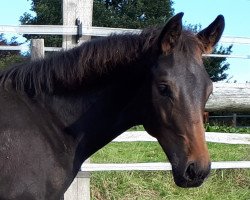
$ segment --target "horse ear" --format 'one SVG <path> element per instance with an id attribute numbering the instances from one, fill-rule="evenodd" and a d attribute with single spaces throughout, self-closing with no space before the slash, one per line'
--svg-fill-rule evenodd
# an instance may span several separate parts
<path id="1" fill-rule="evenodd" d="M 207 53 L 211 52 L 213 47 L 214 47 L 221 37 L 222 34 L 225 26 L 225 23 L 223 15 L 219 15 L 209 26 L 201 31 L 197 34 L 198 37 L 202 42 L 205 48 L 205 52 L 203 53 Z"/>
<path id="2" fill-rule="evenodd" d="M 177 42 L 181 34 L 182 28 L 182 18 L 184 14 L 183 12 L 177 14 L 171 18 L 169 20 L 164 27 L 161 32 L 159 37 L 158 44 L 161 50 L 164 54 L 168 54 L 173 48 Z"/>

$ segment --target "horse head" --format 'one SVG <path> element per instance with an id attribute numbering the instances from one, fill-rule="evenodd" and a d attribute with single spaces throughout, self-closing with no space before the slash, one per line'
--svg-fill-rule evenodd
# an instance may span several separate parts
<path id="1" fill-rule="evenodd" d="M 156 63 L 151 67 L 152 79 L 152 87 L 151 91 L 152 105 L 150 116 L 143 125 L 148 133 L 156 137 L 163 149 L 172 165 L 174 179 L 177 185 L 183 187 L 199 187 L 210 172 L 210 159 L 207 146 L 205 140 L 203 121 L 203 115 L 206 102 L 212 91 L 212 83 L 204 67 L 202 60 L 202 54 L 211 51 L 212 47 L 217 43 L 221 36 L 224 28 L 224 17 L 220 15 L 206 28 L 197 34 L 188 31 L 182 30 L 182 21 L 183 13 L 179 13 L 169 20 L 159 35 L 157 42 L 157 47 L 160 52 Z"/>

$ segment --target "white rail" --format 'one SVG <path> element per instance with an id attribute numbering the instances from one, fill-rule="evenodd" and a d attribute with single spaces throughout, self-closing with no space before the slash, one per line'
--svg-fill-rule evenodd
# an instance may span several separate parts
<path id="1" fill-rule="evenodd" d="M 205 134 L 207 143 L 208 142 L 220 143 L 229 144 L 250 144 L 250 132 L 249 134 L 229 133 L 208 132 L 205 133 Z M 147 132 L 143 131 L 127 131 L 129 132 L 125 132 L 113 140 L 113 142 L 152 142 L 157 141 L 155 137 L 150 136 Z"/>
<path id="2" fill-rule="evenodd" d="M 81 167 L 81 172 L 91 172 L 112 171 L 161 171 L 168 171 L 172 170 L 171 164 L 166 162 L 156 162 L 152 163 L 128 163 L 124 164 L 116 163 L 99 164 L 91 163 L 84 163 Z M 211 164 L 211 168 L 214 169 L 249 169 L 250 167 L 250 161 L 226 161 L 222 162 L 212 162 Z"/>
<path id="3" fill-rule="evenodd" d="M 81 168 L 82 172 L 105 171 L 125 171 L 138 170 L 142 171 L 167 170 L 172 170 L 170 163 L 162 163 L 156 162 L 154 163 L 126 163 L 122 164 L 118 163 L 98 164 L 94 163 L 84 163 Z M 250 144 L 250 134 L 229 133 L 207 132 L 205 134 L 207 142 L 222 143 L 227 144 Z M 150 136 L 147 132 L 143 131 L 128 131 L 130 132 L 125 132 L 113 140 L 113 142 L 153 142 L 158 141 L 154 137 Z M 226 161 L 222 162 L 212 162 L 211 169 L 225 169 L 246 168 L 250 168 L 250 161 Z"/>
<path id="4" fill-rule="evenodd" d="M 220 57 L 231 58 L 246 59 L 250 59 L 250 55 L 238 55 L 232 54 L 228 55 L 216 54 L 203 54 L 204 57 Z M 26 45 L 14 46 L 10 46 L 2 45 L 4 46 L 0 46 L 0 50 L 13 51 L 29 51 L 30 49 L 30 47 Z M 59 47 L 44 47 L 44 50 L 47 51 L 60 51 L 64 49 L 60 47 Z"/>
<path id="5" fill-rule="evenodd" d="M 4 25 L 0 25 L 0 33 L 10 33 L 29 34 L 50 35 L 77 35 L 77 26 L 73 26 L 53 25 L 22 25 L 18 26 Z M 82 33 L 83 35 L 92 36 L 105 36 L 116 33 L 117 34 L 128 33 L 128 32 L 137 34 L 141 32 L 141 29 L 126 29 L 120 28 L 98 27 L 94 27 L 82 26 Z M 246 37 L 241 37 L 223 36 L 220 40 L 221 43 L 240 44 L 245 44 L 249 45 L 250 43 L 250 38 Z"/>
<path id="6" fill-rule="evenodd" d="M 21 26 L 0 25 L 0 33 L 11 33 L 28 34 L 51 35 L 76 35 L 78 34 L 77 30 L 77 26 L 50 25 L 19 25 Z M 133 33 L 137 34 L 142 31 L 139 29 L 124 29 L 120 28 L 98 27 L 91 27 L 83 26 L 81 34 L 88 36 L 107 36 L 111 34 Z M 244 37 L 239 37 L 223 36 L 220 40 L 221 43 L 240 44 L 250 45 L 250 38 Z M 222 57 L 231 58 L 250 59 L 250 55 L 233 55 L 209 54 L 205 54 L 202 56 L 209 57 Z M 30 48 L 24 45 L 19 46 L 0 46 L 0 50 L 11 50 L 28 51 Z M 63 48 L 53 47 L 44 47 L 45 51 L 59 51 Z"/>

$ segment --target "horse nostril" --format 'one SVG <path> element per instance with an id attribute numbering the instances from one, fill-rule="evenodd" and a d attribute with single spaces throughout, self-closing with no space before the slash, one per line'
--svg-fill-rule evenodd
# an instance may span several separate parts
<path id="1" fill-rule="evenodd" d="M 185 174 L 185 178 L 188 180 L 192 180 L 191 181 L 196 179 L 197 178 L 196 175 L 197 177 L 196 167 L 195 163 L 190 163 L 186 170 Z"/>

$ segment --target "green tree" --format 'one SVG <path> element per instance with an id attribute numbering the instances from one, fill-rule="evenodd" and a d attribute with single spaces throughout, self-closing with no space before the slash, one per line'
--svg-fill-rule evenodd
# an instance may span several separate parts
<path id="1" fill-rule="evenodd" d="M 20 54 L 19 51 L 14 51 L 0 50 L 0 69 L 3 69 L 15 63 L 21 62 L 25 60 L 26 58 L 26 57 Z M 3 34 L 0 34 L 0 46 L 16 46 L 20 45 L 16 40 L 16 38 L 14 37 L 8 42 L 6 38 L 5 38 Z"/>
<path id="2" fill-rule="evenodd" d="M 221 81 L 227 79 L 228 75 L 228 74 L 224 72 L 229 69 L 230 64 L 227 62 L 225 57 L 208 57 L 204 58 L 204 65 L 209 75 L 213 82 Z M 215 54 L 227 55 L 231 54 L 232 50 L 232 45 L 231 45 L 227 47 L 220 46 L 219 48 L 215 48 L 212 53 Z"/>
<path id="3" fill-rule="evenodd" d="M 228 78 L 228 74 L 224 71 L 228 70 L 230 65 L 225 57 L 204 57 L 203 61 L 204 63 L 204 65 L 212 81 L 215 82 L 224 80 Z M 211 53 L 213 54 L 226 55 L 230 55 L 232 52 L 232 45 L 228 46 L 229 47 L 219 46 L 217 45 L 213 50 Z M 190 30 L 196 33 L 197 33 L 202 30 L 201 24 L 191 25 L 190 24 L 186 26 L 186 29 Z"/>
<path id="4" fill-rule="evenodd" d="M 117 27 L 124 28 L 143 28 L 152 25 L 162 24 L 169 18 L 173 15 L 173 10 L 172 6 L 173 2 L 170 0 L 156 0 L 158 1 L 152 0 L 94 0 L 93 24 L 95 26 Z"/>
<path id="5" fill-rule="evenodd" d="M 20 17 L 20 20 L 21 24 L 30 25 L 61 25 L 62 23 L 62 16 L 61 7 L 62 1 L 60 0 L 31 0 L 31 11 L 33 11 L 36 15 L 34 16 L 27 12 L 23 14 L 24 15 Z M 58 47 L 60 47 L 62 43 L 62 36 L 50 35 L 51 36 L 39 35 L 24 35 L 24 38 L 25 37 L 29 40 L 33 38 L 44 38 L 45 42 L 45 46 Z"/>

